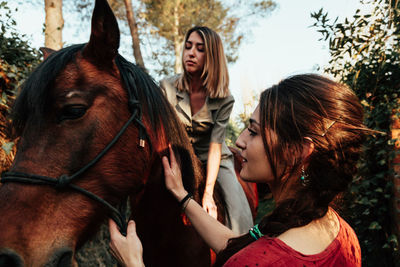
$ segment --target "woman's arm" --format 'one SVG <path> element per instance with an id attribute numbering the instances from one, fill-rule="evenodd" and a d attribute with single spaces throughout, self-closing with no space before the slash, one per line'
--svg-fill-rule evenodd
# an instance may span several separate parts
<path id="1" fill-rule="evenodd" d="M 202 203 L 203 208 L 207 211 L 209 215 L 216 219 L 217 219 L 217 208 L 213 196 L 214 188 L 217 177 L 219 170 L 221 160 L 222 148 L 222 144 L 211 142 L 209 148 L 207 164 L 207 171 L 205 191 L 203 196 Z"/>
<path id="2" fill-rule="evenodd" d="M 226 247 L 227 242 L 230 238 L 237 237 L 236 234 L 215 219 L 207 214 L 203 208 L 194 200 L 189 200 L 186 207 L 185 212 L 187 216 L 196 230 L 207 244 L 217 253 Z M 170 158 L 171 164 L 169 164 L 167 157 L 163 157 L 162 162 L 163 162 L 165 177 L 166 188 L 171 192 L 178 201 L 181 201 L 187 194 L 187 192 L 183 186 L 180 167 L 176 161 L 172 148 L 170 146 Z"/>

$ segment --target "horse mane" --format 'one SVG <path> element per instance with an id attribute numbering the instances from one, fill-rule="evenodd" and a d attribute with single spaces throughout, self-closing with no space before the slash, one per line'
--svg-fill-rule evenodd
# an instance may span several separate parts
<path id="1" fill-rule="evenodd" d="M 125 87 L 140 101 L 145 112 L 148 116 L 152 133 L 157 133 L 151 140 L 159 142 L 169 142 L 172 146 L 179 162 L 181 162 L 182 177 L 185 188 L 193 193 L 197 199 L 199 197 L 196 189 L 199 185 L 202 175 L 201 165 L 195 154 L 186 132 L 175 111 L 163 93 L 161 89 L 150 76 L 139 67 L 134 64 L 129 62 L 119 54 L 115 60 Z M 160 156 L 168 155 L 168 150 L 163 149 Z"/>
<path id="2" fill-rule="evenodd" d="M 128 95 L 135 97 L 141 104 L 143 112 L 147 115 L 149 124 L 150 131 L 157 134 L 152 140 L 160 140 L 160 137 L 166 139 L 165 144 L 170 143 L 173 147 L 177 155 L 177 159 L 182 162 L 189 162 L 192 164 L 182 164 L 182 171 L 185 187 L 194 192 L 201 178 L 201 168 L 190 143 L 185 129 L 179 120 L 175 111 L 164 95 L 161 89 L 150 76 L 137 66 L 118 54 L 115 59 L 115 63 L 119 70 L 124 88 L 128 91 Z M 22 86 L 20 94 L 16 100 L 12 110 L 12 117 L 13 127 L 16 131 L 17 135 L 21 135 L 25 125 L 29 122 L 34 123 L 39 126 L 43 124 L 43 120 L 49 99 L 49 91 L 57 76 L 74 57 L 77 52 L 82 51 L 86 44 L 77 44 L 62 49 L 53 53 L 36 68 Z M 166 155 L 168 151 L 164 149 L 161 156 Z M 129 102 L 127 106 L 129 109 Z"/>
<path id="3" fill-rule="evenodd" d="M 36 68 L 22 85 L 20 93 L 13 106 L 11 114 L 12 120 L 12 125 L 15 130 L 17 135 L 21 135 L 26 123 L 31 122 L 39 126 L 42 125 L 45 112 L 49 96 L 48 92 L 56 77 L 73 58 L 76 53 L 83 48 L 85 44 L 78 44 L 60 50 L 53 53 Z"/>

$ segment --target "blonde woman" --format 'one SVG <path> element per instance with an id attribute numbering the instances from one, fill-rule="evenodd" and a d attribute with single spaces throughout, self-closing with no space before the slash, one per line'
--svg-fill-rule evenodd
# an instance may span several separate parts
<path id="1" fill-rule="evenodd" d="M 213 217 L 217 219 L 217 211 L 213 197 L 214 187 L 217 179 L 222 188 L 227 206 L 228 214 L 226 225 L 238 234 L 247 232 L 253 224 L 250 208 L 242 188 L 236 178 L 233 164 L 232 155 L 224 140 L 226 129 L 233 106 L 234 99 L 229 90 L 229 78 L 226 60 L 221 40 L 217 33 L 206 27 L 193 27 L 185 35 L 184 48 L 182 55 L 183 74 L 174 76 L 161 81 L 161 86 L 164 90 L 169 101 L 175 109 L 180 119 L 184 124 L 197 156 L 206 168 L 206 184 L 202 204 L 203 208 Z"/>

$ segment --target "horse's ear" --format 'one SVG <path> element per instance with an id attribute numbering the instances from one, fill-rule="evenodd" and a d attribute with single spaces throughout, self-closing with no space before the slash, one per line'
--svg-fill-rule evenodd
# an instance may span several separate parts
<path id="1" fill-rule="evenodd" d="M 41 51 L 43 55 L 43 59 L 46 60 L 49 56 L 55 52 L 57 51 L 50 48 L 44 47 L 40 47 L 39 50 Z"/>
<path id="2" fill-rule="evenodd" d="M 83 55 L 92 59 L 99 63 L 104 64 L 111 66 L 113 60 L 118 53 L 119 44 L 120 40 L 120 34 L 117 21 L 111 9 L 106 0 L 96 0 L 92 18 L 91 34 L 90 39 L 83 51 Z"/>

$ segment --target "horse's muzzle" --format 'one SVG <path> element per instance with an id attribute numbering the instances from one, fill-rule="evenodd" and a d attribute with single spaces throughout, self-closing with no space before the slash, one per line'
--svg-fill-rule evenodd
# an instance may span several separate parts
<path id="1" fill-rule="evenodd" d="M 71 263 L 73 263 L 73 258 L 72 260 L 73 253 L 71 249 L 67 248 L 61 248 L 54 253 L 47 264 L 45 264 L 45 267 L 70 267 L 75 266 Z"/>
<path id="2" fill-rule="evenodd" d="M 18 254 L 11 250 L 7 249 L 1 249 L 0 252 L 0 267 L 22 267 L 24 266 L 23 262 L 21 258 Z"/>
<path id="3" fill-rule="evenodd" d="M 40 264 L 37 266 L 52 267 L 70 267 L 77 266 L 76 262 L 73 259 L 73 251 L 68 248 L 63 248 L 57 250 L 50 258 L 46 264 Z M 24 267 L 25 265 L 22 257 L 12 250 L 10 249 L 0 249 L 0 267 Z M 35 266 L 39 263 L 32 262 L 33 266 Z M 30 265 L 30 264 L 27 265 L 32 266 Z"/>

